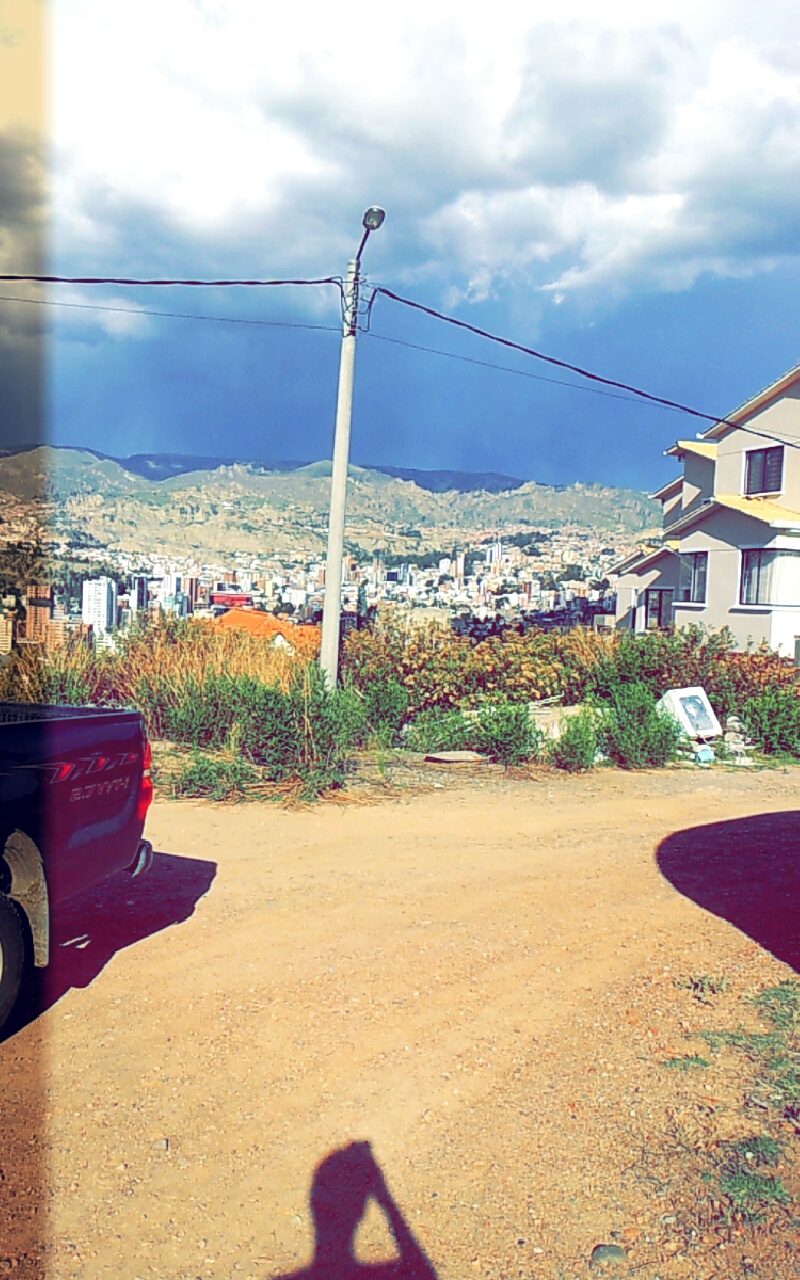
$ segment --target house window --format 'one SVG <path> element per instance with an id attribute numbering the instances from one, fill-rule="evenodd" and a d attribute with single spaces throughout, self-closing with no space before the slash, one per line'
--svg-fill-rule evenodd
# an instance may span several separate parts
<path id="1" fill-rule="evenodd" d="M 672 612 L 673 594 L 672 590 L 662 589 L 650 589 L 645 592 L 645 627 L 649 630 L 666 628 L 672 624 Z"/>
<path id="2" fill-rule="evenodd" d="M 679 589 L 678 598 L 680 602 L 706 603 L 706 588 L 708 556 L 708 552 L 698 552 L 681 556 Z"/>
<path id="3" fill-rule="evenodd" d="M 782 446 L 747 451 L 745 455 L 745 495 L 780 492 L 782 484 L 784 446 Z"/>
<path id="4" fill-rule="evenodd" d="M 752 549 L 743 550 L 740 593 L 740 603 L 746 605 L 800 605 L 800 551 Z"/>

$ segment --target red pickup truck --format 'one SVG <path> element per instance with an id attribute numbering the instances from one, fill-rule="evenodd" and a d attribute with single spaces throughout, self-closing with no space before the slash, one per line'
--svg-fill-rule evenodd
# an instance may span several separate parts
<path id="1" fill-rule="evenodd" d="M 0 1028 L 6 1022 L 20 996 L 28 964 L 43 968 L 49 961 L 51 912 L 57 904 L 123 870 L 139 876 L 151 864 L 152 848 L 142 835 L 151 798 L 150 752 L 141 715 L 134 711 L 0 702 Z"/>

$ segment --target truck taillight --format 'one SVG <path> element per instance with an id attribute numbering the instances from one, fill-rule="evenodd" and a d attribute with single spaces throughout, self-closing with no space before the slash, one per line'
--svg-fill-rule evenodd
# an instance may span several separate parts
<path id="1" fill-rule="evenodd" d="M 152 753 L 149 741 L 145 740 L 145 745 L 142 776 L 138 795 L 136 815 L 138 821 L 144 822 L 153 797 L 153 785 L 151 777 Z"/>

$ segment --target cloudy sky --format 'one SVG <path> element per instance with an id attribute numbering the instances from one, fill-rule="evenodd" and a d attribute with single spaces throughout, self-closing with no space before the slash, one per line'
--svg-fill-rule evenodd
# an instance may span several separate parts
<path id="1" fill-rule="evenodd" d="M 378 202 L 388 215 L 364 253 L 366 279 L 511 339 L 714 414 L 724 414 L 800 360 L 800 14 L 793 0 L 714 0 L 591 4 L 576 0 L 466 6 L 432 0 L 397 5 L 264 4 L 262 0 L 141 0 L 123 7 L 99 0 L 54 0 L 49 78 L 49 267 L 68 275 L 311 277 L 341 274 L 358 241 L 362 210 Z M 310 460 L 329 455 L 336 393 L 338 297 L 331 287 L 258 290 L 82 288 L 62 286 L 45 295 L 70 307 L 3 304 L 0 339 L 18 342 L 47 315 L 50 438 L 119 455 L 148 450 Z M 703 425 L 669 412 L 540 379 L 580 380 L 378 298 L 357 355 L 352 455 L 357 462 L 496 470 L 545 481 L 594 480 L 653 488 L 672 473 L 661 449 Z M 8 117 L 0 121 L 0 170 L 3 270 L 36 257 L 22 230 L 32 222 L 39 140 Z M 12 407 L 8 432 L 24 431 L 24 407 Z M 177 319 L 145 313 L 166 310 L 221 319 Z"/>

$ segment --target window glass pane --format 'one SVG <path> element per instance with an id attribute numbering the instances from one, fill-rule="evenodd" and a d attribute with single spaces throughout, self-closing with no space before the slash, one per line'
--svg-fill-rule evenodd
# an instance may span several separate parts
<path id="1" fill-rule="evenodd" d="M 800 563 L 797 559 L 800 553 L 768 550 L 750 550 L 742 552 L 742 575 L 740 599 L 741 604 L 766 605 L 800 602 Z"/>
<path id="2" fill-rule="evenodd" d="M 776 602 L 775 582 L 776 578 L 776 553 L 772 551 L 760 551 L 759 556 L 759 571 L 757 604 L 772 604 Z"/>
<path id="3" fill-rule="evenodd" d="M 762 482 L 763 478 L 763 449 L 746 452 L 746 471 L 745 492 L 749 494 L 761 492 L 763 488 Z"/>
<path id="4" fill-rule="evenodd" d="M 800 605 L 800 552 L 794 551 L 780 551 L 775 553 L 774 573 L 775 577 L 774 592 L 774 602 L 780 605 Z"/>
<path id="5" fill-rule="evenodd" d="M 758 577 L 758 552 L 745 550 L 742 554 L 742 568 L 740 602 L 747 605 L 755 604 L 756 600 Z"/>
<path id="6" fill-rule="evenodd" d="M 770 448 L 748 451 L 746 455 L 745 486 L 745 494 L 754 494 L 780 491 L 782 486 L 783 457 L 784 451 L 783 445 Z"/>
<path id="7" fill-rule="evenodd" d="M 780 491 L 782 484 L 783 452 L 783 446 L 764 450 L 765 459 L 764 463 L 763 492 L 776 492 Z"/>
<path id="8" fill-rule="evenodd" d="M 678 595 L 679 601 L 689 601 L 691 597 L 692 571 L 692 556 L 681 556 L 680 561 L 680 569 Z"/>
<path id="9" fill-rule="evenodd" d="M 645 604 L 646 619 L 645 624 L 647 629 L 653 629 L 658 628 L 660 624 L 659 615 L 659 592 L 652 590 L 646 591 Z"/>
<path id="10" fill-rule="evenodd" d="M 694 570 L 692 588 L 692 601 L 705 603 L 706 595 L 707 561 L 708 557 L 706 552 L 701 552 L 694 555 Z"/>

